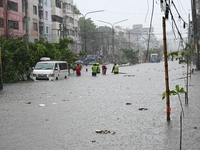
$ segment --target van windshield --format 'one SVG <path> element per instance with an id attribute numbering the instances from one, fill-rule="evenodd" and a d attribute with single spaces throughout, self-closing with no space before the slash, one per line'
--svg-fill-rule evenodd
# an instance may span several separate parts
<path id="1" fill-rule="evenodd" d="M 35 69 L 40 70 L 52 70 L 54 66 L 54 63 L 37 63 L 35 67 Z"/>

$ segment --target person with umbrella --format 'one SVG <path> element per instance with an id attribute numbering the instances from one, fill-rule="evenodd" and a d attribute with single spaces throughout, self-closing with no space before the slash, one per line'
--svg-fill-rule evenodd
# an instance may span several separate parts
<path id="1" fill-rule="evenodd" d="M 104 74 L 105 76 L 107 69 L 107 68 L 104 64 L 102 67 L 102 74 Z"/>
<path id="2" fill-rule="evenodd" d="M 78 63 L 76 67 L 75 66 L 76 74 L 77 76 L 81 76 L 81 67 Z"/>

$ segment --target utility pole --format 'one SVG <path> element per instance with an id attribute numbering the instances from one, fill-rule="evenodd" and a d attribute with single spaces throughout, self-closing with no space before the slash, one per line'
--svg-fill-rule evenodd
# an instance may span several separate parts
<path id="1" fill-rule="evenodd" d="M 166 109 L 167 117 L 167 121 L 170 121 L 170 110 L 171 112 L 170 104 L 169 89 L 169 81 L 168 72 L 168 68 L 167 53 L 167 48 L 166 33 L 166 20 L 164 16 L 162 20 L 163 26 L 163 43 L 164 47 L 163 52 L 164 50 L 164 58 L 165 74 L 166 90 Z"/>
<path id="2" fill-rule="evenodd" d="M 197 53 L 197 59 L 196 66 L 198 70 L 200 70 L 199 57 L 199 47 L 198 43 L 199 39 L 198 30 L 197 23 L 196 8 L 196 0 L 191 0 L 192 13 L 193 27 L 193 31 L 194 43 L 194 47 Z"/>

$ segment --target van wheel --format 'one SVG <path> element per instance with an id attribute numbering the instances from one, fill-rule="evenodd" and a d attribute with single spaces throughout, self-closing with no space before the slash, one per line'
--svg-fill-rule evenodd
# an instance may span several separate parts
<path id="1" fill-rule="evenodd" d="M 58 80 L 58 77 L 56 77 L 56 80 Z"/>

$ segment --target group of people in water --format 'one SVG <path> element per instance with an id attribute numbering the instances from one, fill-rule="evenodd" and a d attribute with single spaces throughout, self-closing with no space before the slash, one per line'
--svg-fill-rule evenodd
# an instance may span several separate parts
<path id="1" fill-rule="evenodd" d="M 92 69 L 92 76 L 96 76 L 97 74 L 101 72 L 101 70 L 99 64 L 100 63 L 97 63 L 93 64 L 93 65 L 91 69 Z M 77 64 L 75 68 L 76 72 L 77 77 L 78 76 L 81 76 L 81 72 L 82 66 L 79 64 Z M 115 63 L 113 67 L 111 72 L 115 74 L 118 74 L 119 72 L 119 66 Z M 102 74 L 105 75 L 107 70 L 107 68 L 104 64 L 102 67 Z M 86 67 L 86 73 L 88 70 Z M 87 64 L 85 65 L 87 66 Z"/>

